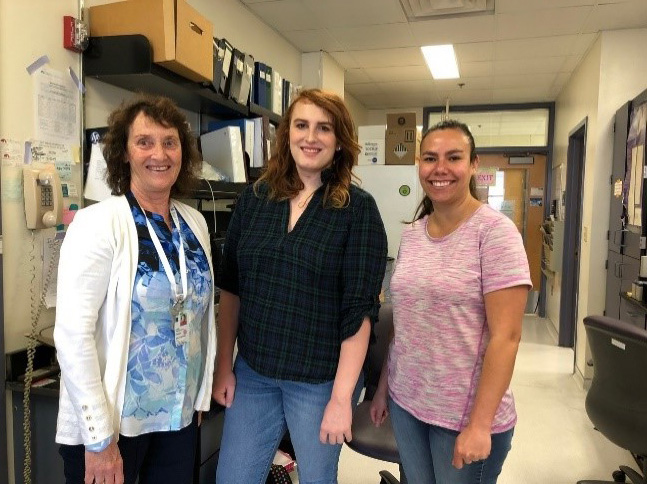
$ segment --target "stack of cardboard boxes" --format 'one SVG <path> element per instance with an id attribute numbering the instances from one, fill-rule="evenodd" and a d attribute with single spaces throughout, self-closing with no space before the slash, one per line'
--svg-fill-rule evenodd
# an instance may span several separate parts
<path id="1" fill-rule="evenodd" d="M 213 81 L 213 24 L 184 0 L 129 0 L 90 7 L 90 36 L 104 36 L 142 34 L 147 37 L 152 47 L 153 61 L 188 79 L 199 82 Z"/>

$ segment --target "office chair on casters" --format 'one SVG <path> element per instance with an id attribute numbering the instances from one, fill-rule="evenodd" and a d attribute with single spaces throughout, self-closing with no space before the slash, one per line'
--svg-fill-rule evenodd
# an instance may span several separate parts
<path id="1" fill-rule="evenodd" d="M 613 472 L 613 481 L 583 480 L 577 484 L 596 484 L 618 482 L 625 482 L 626 478 L 634 484 L 647 484 L 647 402 L 647 387 L 644 383 L 644 373 L 647 366 L 647 331 L 626 322 L 602 316 L 589 316 L 583 320 L 592 355 L 594 372 L 592 382 L 586 398 L 586 411 L 594 426 L 610 441 L 631 453 L 641 470 L 642 474 L 627 466 L 620 466 L 620 470 Z"/>
<path id="2" fill-rule="evenodd" d="M 407 481 L 402 468 L 389 416 L 379 428 L 375 427 L 370 416 L 370 404 L 378 385 L 382 366 L 388 352 L 388 340 L 393 324 L 392 308 L 390 304 L 383 304 L 380 309 L 379 320 L 375 327 L 376 341 L 369 346 L 366 363 L 365 388 L 364 400 L 356 407 L 353 415 L 352 430 L 352 440 L 346 444 L 356 452 L 373 458 L 399 464 L 400 470 L 400 481 L 388 471 L 379 471 L 381 479 L 380 484 L 406 484 Z"/>

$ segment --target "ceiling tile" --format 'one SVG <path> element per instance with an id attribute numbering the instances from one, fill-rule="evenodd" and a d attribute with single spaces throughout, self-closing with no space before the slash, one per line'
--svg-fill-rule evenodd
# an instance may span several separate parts
<path id="1" fill-rule="evenodd" d="M 437 105 L 446 105 L 446 101 L 449 100 L 449 117 L 452 118 L 452 106 L 462 105 L 483 104 L 488 104 L 492 103 L 492 90 L 488 89 L 484 90 L 473 90 L 447 91 L 439 90 L 436 94 L 441 102 Z"/>
<path id="2" fill-rule="evenodd" d="M 543 9 L 547 9 L 564 7 L 587 6 L 595 5 L 596 0 L 543 0 L 539 1 L 535 0 L 496 0 L 496 13 L 501 14 Z"/>
<path id="3" fill-rule="evenodd" d="M 427 66 L 401 66 L 397 67 L 367 68 L 363 69 L 373 82 L 383 82 L 417 80 L 426 80 L 431 79 L 431 74 Z"/>
<path id="4" fill-rule="evenodd" d="M 388 49 L 380 49 L 351 51 L 352 56 L 357 62 L 359 66 L 368 68 L 377 67 L 390 67 L 420 65 L 426 65 L 423 56 L 419 47 L 406 47 L 408 48 Z"/>
<path id="5" fill-rule="evenodd" d="M 345 0 L 302 0 L 303 4 L 313 12 L 316 20 L 326 27 L 343 27 L 399 23 L 407 22 L 405 14 L 397 0 L 355 0 L 351 1 Z"/>
<path id="6" fill-rule="evenodd" d="M 347 50 L 386 49 L 400 47 L 411 47 L 417 45 L 412 35 L 408 24 L 404 23 L 389 24 L 370 26 L 362 26 L 350 28 L 330 28 L 328 32 Z"/>
<path id="7" fill-rule="evenodd" d="M 530 74 L 555 73 L 560 72 L 565 61 L 566 57 L 537 57 L 533 58 L 508 60 L 499 60 L 494 62 L 494 73 L 498 75 L 512 75 L 521 73 Z"/>
<path id="8" fill-rule="evenodd" d="M 645 27 L 647 24 L 647 1 L 643 0 L 634 0 L 621 3 L 609 4 L 603 4 L 596 6 L 583 28 L 583 32 L 589 33 L 608 30 Z"/>
<path id="9" fill-rule="evenodd" d="M 371 83 L 372 79 L 368 75 L 364 69 L 359 68 L 359 69 L 345 69 L 344 79 L 345 85 L 355 84 L 362 83 Z"/>
<path id="10" fill-rule="evenodd" d="M 367 83 L 351 84 L 347 86 L 348 90 L 354 95 L 362 96 L 378 94 L 384 93 L 378 84 L 371 82 Z"/>
<path id="11" fill-rule="evenodd" d="M 496 88 L 500 88 L 504 89 L 518 87 L 516 86 L 533 87 L 542 87 L 546 90 L 552 84 L 558 73 L 554 73 L 552 74 L 526 74 L 504 75 L 495 75 L 494 78 Z"/>
<path id="12" fill-rule="evenodd" d="M 582 55 L 569 55 L 564 57 L 564 62 L 560 70 L 562 72 L 571 73 L 576 69 L 583 57 Z"/>
<path id="13" fill-rule="evenodd" d="M 455 44 L 454 47 L 459 62 L 465 62 L 488 61 L 494 59 L 494 49 L 495 43 L 490 41 L 486 42 L 466 43 Z"/>
<path id="14" fill-rule="evenodd" d="M 352 52 L 340 51 L 327 51 L 335 60 L 340 66 L 346 69 L 352 69 L 361 67 L 355 58 Z"/>
<path id="15" fill-rule="evenodd" d="M 554 35 L 561 35 L 578 34 L 582 28 L 591 11 L 592 7 L 585 7 L 555 8 L 496 15 L 496 38 L 500 40 L 544 37 Z"/>
<path id="16" fill-rule="evenodd" d="M 434 90 L 434 80 L 429 80 L 427 81 L 419 80 L 417 81 L 402 81 L 379 83 L 375 83 L 384 94 L 392 94 L 412 92 L 417 93 L 425 93 Z"/>
<path id="17" fill-rule="evenodd" d="M 416 22 L 411 22 L 411 31 L 418 45 L 452 44 L 488 41 L 494 39 L 495 27 L 495 15 L 480 15 L 467 17 L 439 19 Z"/>
<path id="18" fill-rule="evenodd" d="M 514 103 L 537 102 L 545 102 L 553 100 L 546 89 L 539 89 L 524 87 L 519 88 L 497 89 L 492 91 L 492 102 L 499 104 L 504 103 Z"/>
<path id="19" fill-rule="evenodd" d="M 461 79 L 466 78 L 478 77 L 491 76 L 494 74 L 494 66 L 493 62 L 489 61 L 477 62 L 463 62 L 459 60 L 459 71 Z"/>
<path id="20" fill-rule="evenodd" d="M 283 32 L 283 36 L 303 53 L 312 52 L 317 52 L 321 50 L 330 51 L 338 51 L 342 50 L 341 45 L 325 30 L 305 30 L 303 31 L 291 31 Z"/>
<path id="21" fill-rule="evenodd" d="M 249 7 L 254 13 L 260 17 L 262 21 L 269 25 L 279 32 L 294 30 L 303 30 L 318 29 L 322 27 L 310 10 L 306 8 L 301 0 L 280 0 L 272 2 L 267 2 L 251 4 Z"/>
<path id="22" fill-rule="evenodd" d="M 475 77 L 471 78 L 461 77 L 460 79 L 448 80 L 435 80 L 434 85 L 439 89 L 451 91 L 452 90 L 479 90 L 490 89 L 494 87 L 494 76 L 485 76 L 483 77 Z"/>
<path id="23" fill-rule="evenodd" d="M 508 40 L 497 41 L 495 44 L 495 60 L 502 60 L 523 59 L 535 57 L 550 57 L 554 56 L 556 52 L 566 55 L 575 54 L 578 35 L 569 35 L 567 36 L 541 37 L 530 39 Z"/>

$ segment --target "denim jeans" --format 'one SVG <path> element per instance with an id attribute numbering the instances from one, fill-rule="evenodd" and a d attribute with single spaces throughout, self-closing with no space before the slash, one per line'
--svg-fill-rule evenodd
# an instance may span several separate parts
<path id="1" fill-rule="evenodd" d="M 465 466 L 460 470 L 453 467 L 452 462 L 455 442 L 459 432 L 428 424 L 417 419 L 389 398 L 389 410 L 403 468 L 409 484 L 495 484 L 500 473 L 504 462 L 510 448 L 514 429 L 502 433 L 492 434 L 491 452 L 488 458 Z"/>
<path id="2" fill-rule="evenodd" d="M 216 478 L 216 484 L 264 484 L 272 461 L 281 439 L 288 429 L 296 455 L 297 468 L 300 484 L 336 484 L 341 445 L 322 444 L 319 439 L 320 428 L 325 408 L 331 397 L 333 381 L 317 384 L 274 379 L 262 376 L 250 368 L 239 355 L 234 366 L 236 381 L 233 404 L 225 412 L 225 419 Z M 353 409 L 357 402 L 363 381 L 361 376 L 353 396 Z"/>

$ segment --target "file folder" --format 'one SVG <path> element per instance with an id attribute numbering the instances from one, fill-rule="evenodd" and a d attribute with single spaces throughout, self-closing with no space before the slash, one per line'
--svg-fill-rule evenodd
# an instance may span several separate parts
<path id="1" fill-rule="evenodd" d="M 265 104 L 262 106 L 269 110 L 272 110 L 272 95 L 273 69 L 270 65 L 265 65 L 265 86 L 266 84 Z"/>
<path id="2" fill-rule="evenodd" d="M 241 86 L 244 68 L 244 53 L 234 48 L 232 58 L 225 94 L 231 99 L 238 101 L 241 94 Z"/>
<path id="3" fill-rule="evenodd" d="M 240 93 L 237 99 L 238 103 L 245 105 L 247 105 L 250 99 L 250 94 L 253 74 L 254 68 L 254 59 L 252 55 L 245 53 L 243 63 L 243 70 L 241 82 Z"/>
<path id="4" fill-rule="evenodd" d="M 283 106 L 282 99 L 283 85 L 282 81 L 283 79 L 279 72 L 275 68 L 272 73 L 272 81 L 271 110 L 275 113 L 282 116 L 283 112 L 282 110 Z"/>
<path id="5" fill-rule="evenodd" d="M 220 81 L 218 85 L 219 92 L 222 94 L 226 94 L 226 90 L 229 74 L 231 67 L 233 52 L 234 48 L 226 39 L 222 38 L 219 42 L 219 47 L 224 51 L 223 60 Z"/>

